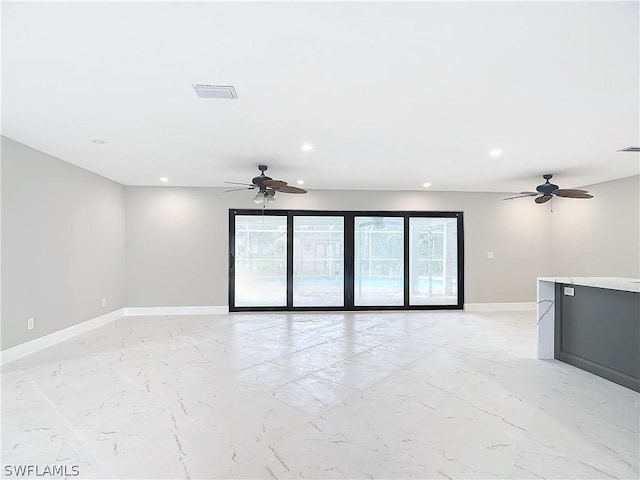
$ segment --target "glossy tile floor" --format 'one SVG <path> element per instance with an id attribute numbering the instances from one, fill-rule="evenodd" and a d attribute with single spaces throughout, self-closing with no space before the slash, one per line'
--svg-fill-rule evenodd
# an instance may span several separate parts
<path id="1" fill-rule="evenodd" d="M 639 478 L 639 394 L 555 360 L 535 360 L 535 313 L 414 312 L 410 313 L 238 314 L 211 316 L 128 317 L 2 368 L 2 466 L 22 464 L 78 466 L 81 478 Z"/>

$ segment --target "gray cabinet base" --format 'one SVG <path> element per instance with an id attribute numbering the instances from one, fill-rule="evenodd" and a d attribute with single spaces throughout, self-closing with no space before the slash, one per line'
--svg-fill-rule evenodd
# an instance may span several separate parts
<path id="1" fill-rule="evenodd" d="M 574 285 L 556 284 L 555 337 L 554 358 L 568 363 L 636 391 L 640 392 L 640 293 Z"/>

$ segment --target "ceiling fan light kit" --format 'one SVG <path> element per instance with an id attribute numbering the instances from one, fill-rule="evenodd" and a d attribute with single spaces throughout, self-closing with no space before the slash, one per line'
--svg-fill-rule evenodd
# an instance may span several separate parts
<path id="1" fill-rule="evenodd" d="M 533 200 L 538 204 L 545 203 L 553 198 L 554 195 L 559 197 L 583 199 L 594 198 L 586 190 L 576 189 L 560 189 L 558 185 L 550 183 L 550 179 L 554 176 L 551 174 L 544 174 L 545 183 L 542 184 L 536 187 L 536 192 L 521 192 L 519 195 L 502 199 L 505 200 L 511 200 L 516 198 L 531 197 L 537 197 Z"/>
<path id="2" fill-rule="evenodd" d="M 275 192 L 260 191 L 254 196 L 253 200 L 255 204 L 267 206 L 266 205 L 275 201 L 274 194 L 275 196 Z"/>
<path id="3" fill-rule="evenodd" d="M 278 193 L 304 194 L 308 192 L 301 188 L 290 186 L 287 182 L 280 180 L 275 180 L 265 175 L 265 171 L 269 168 L 265 165 L 259 165 L 258 168 L 261 174 L 251 179 L 251 184 L 247 184 L 239 182 L 225 182 L 225 183 L 237 185 L 243 185 L 244 187 L 227 190 L 222 193 L 224 193 L 241 190 L 250 190 L 259 189 L 253 200 L 257 204 L 265 206 L 275 200 L 274 195 Z"/>

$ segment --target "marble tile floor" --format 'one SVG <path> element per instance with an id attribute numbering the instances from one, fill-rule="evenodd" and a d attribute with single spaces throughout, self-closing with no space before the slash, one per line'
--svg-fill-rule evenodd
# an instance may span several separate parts
<path id="1" fill-rule="evenodd" d="M 580 479 L 639 478 L 639 394 L 561 362 L 536 359 L 536 312 L 431 312 L 240 314 L 201 316 L 126 317 L 64 343 L 2 367 L 2 455 L 3 475 L 7 465 L 76 465 L 82 478 L 216 479 L 221 478 L 352 478 L 357 479 L 452 478 L 569 478 Z"/>

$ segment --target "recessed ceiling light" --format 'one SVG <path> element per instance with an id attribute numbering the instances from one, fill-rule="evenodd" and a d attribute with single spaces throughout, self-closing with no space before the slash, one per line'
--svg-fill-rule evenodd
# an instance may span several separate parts
<path id="1" fill-rule="evenodd" d="M 302 180 L 298 180 L 297 183 L 299 185 L 303 185 L 304 183 L 304 181 Z"/>
<path id="2" fill-rule="evenodd" d="M 235 87 L 231 86 L 204 85 L 194 84 L 193 83 L 193 87 L 199 97 L 204 98 L 238 99 Z"/>
<path id="3" fill-rule="evenodd" d="M 93 139 L 92 142 L 96 144 L 105 144 L 106 142 L 104 140 L 98 139 Z"/>
<path id="4" fill-rule="evenodd" d="M 301 149 L 305 152 L 309 152 L 313 150 L 314 148 L 314 146 L 312 144 L 308 143 L 303 143 Z"/>
<path id="5" fill-rule="evenodd" d="M 166 177 L 161 177 L 160 180 L 161 182 L 166 183 L 168 182 L 168 178 Z"/>
<path id="6" fill-rule="evenodd" d="M 423 187 L 427 188 L 431 186 L 432 184 L 428 182 L 427 182 L 423 184 Z"/>
<path id="7" fill-rule="evenodd" d="M 502 154 L 503 153 L 501 149 L 494 149 L 489 152 L 489 155 L 494 158 L 500 157 Z"/>

